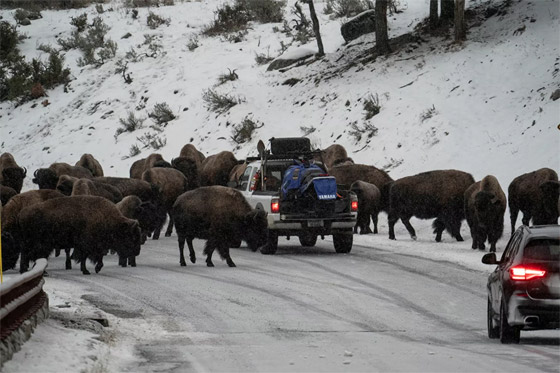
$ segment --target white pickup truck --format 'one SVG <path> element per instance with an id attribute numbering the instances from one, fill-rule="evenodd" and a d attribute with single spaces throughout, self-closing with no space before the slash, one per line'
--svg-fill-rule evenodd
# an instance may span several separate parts
<path id="1" fill-rule="evenodd" d="M 357 220 L 358 200 L 354 193 L 336 186 L 335 179 L 317 166 L 320 162 L 315 163 L 311 158 L 319 152 L 311 152 L 308 138 L 271 138 L 271 150 L 260 150 L 260 157 L 251 157 L 246 160 L 246 168 L 242 176 L 231 185 L 241 192 L 252 207 L 264 210 L 268 213 L 268 225 L 269 231 L 267 244 L 259 248 L 263 254 L 274 254 L 277 250 L 279 236 L 298 236 L 302 246 L 314 246 L 318 236 L 332 235 L 335 251 L 339 253 L 347 253 L 351 251 L 353 240 L 352 232 Z M 301 177 L 305 173 L 301 188 L 290 190 L 284 177 L 295 181 L 297 177 Z M 321 185 L 326 185 L 331 189 L 321 189 Z"/>

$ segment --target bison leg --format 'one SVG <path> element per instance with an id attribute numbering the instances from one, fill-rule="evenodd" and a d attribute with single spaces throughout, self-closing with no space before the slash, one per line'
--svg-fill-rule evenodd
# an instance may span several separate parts
<path id="1" fill-rule="evenodd" d="M 528 226 L 529 226 L 531 218 L 531 214 L 529 213 L 523 213 L 523 216 L 522 221 L 523 225 Z"/>
<path id="2" fill-rule="evenodd" d="M 86 266 L 86 259 L 82 257 L 80 265 L 81 266 L 81 270 L 84 276 L 85 275 L 90 275 L 90 273 Z"/>
<path id="3" fill-rule="evenodd" d="M 136 258 L 135 256 L 131 256 L 129 257 L 128 258 L 128 264 L 132 267 L 136 267 Z"/>
<path id="4" fill-rule="evenodd" d="M 412 226 L 409 221 L 410 217 L 406 218 L 401 218 L 401 220 L 405 226 L 410 235 L 413 240 L 416 240 L 417 238 L 414 228 Z"/>
<path id="5" fill-rule="evenodd" d="M 98 273 L 99 273 L 102 267 L 104 266 L 103 262 L 103 258 L 104 257 L 100 256 L 97 261 L 96 265 L 95 266 L 95 272 Z"/>
<path id="6" fill-rule="evenodd" d="M 178 235 L 178 241 L 180 256 L 180 265 L 182 266 L 186 266 L 186 262 L 184 256 L 184 252 L 185 238 L 183 235 L 179 234 Z"/>
<path id="7" fill-rule="evenodd" d="M 373 220 L 374 228 L 373 233 L 376 234 L 378 234 L 378 213 L 372 213 L 371 216 L 372 222 Z"/>
<path id="8" fill-rule="evenodd" d="M 65 269 L 67 270 L 71 270 L 72 268 L 70 249 L 66 248 L 68 249 L 65 249 L 66 258 L 65 265 Z"/>
<path id="9" fill-rule="evenodd" d="M 169 221 L 165 235 L 165 237 L 170 237 L 172 233 L 173 229 L 173 227 L 174 223 L 173 218 L 171 214 L 169 214 Z"/>
<path id="10" fill-rule="evenodd" d="M 512 207 L 510 204 L 510 212 L 511 230 L 511 235 L 513 235 L 515 231 L 515 225 L 518 217 L 519 209 L 516 207 Z"/>
<path id="11" fill-rule="evenodd" d="M 214 238 L 211 238 L 207 240 L 203 253 L 207 255 L 206 262 L 208 267 L 214 267 L 214 265 L 212 261 L 212 256 L 214 251 L 216 247 L 220 247 L 216 243 Z"/>
<path id="12" fill-rule="evenodd" d="M 434 233 L 436 234 L 436 239 L 435 237 L 436 242 L 441 242 L 442 236 L 442 234 L 445 229 L 445 224 L 440 218 L 436 218 L 433 223 L 432 225 L 434 229 Z"/>
<path id="13" fill-rule="evenodd" d="M 27 250 L 23 249 L 25 250 L 22 250 L 20 260 L 20 273 L 23 273 L 28 271 L 29 267 L 29 257 L 27 253 Z"/>
<path id="14" fill-rule="evenodd" d="M 192 242 L 194 238 L 195 237 L 188 237 L 187 239 L 187 243 L 189 248 L 190 260 L 193 263 L 197 262 L 196 261 L 196 255 L 193 246 Z"/>
<path id="15" fill-rule="evenodd" d="M 118 265 L 124 268 L 125 267 L 127 267 L 127 258 L 125 257 L 119 256 L 118 263 Z"/>
<path id="16" fill-rule="evenodd" d="M 396 216 L 390 213 L 388 217 L 389 233 L 389 239 L 393 240 L 397 239 L 395 238 L 394 227 L 396 223 L 399 219 L 398 216 Z"/>
<path id="17" fill-rule="evenodd" d="M 225 259 L 229 267 L 236 267 L 235 263 L 232 260 L 229 253 L 229 249 L 228 245 L 220 245 L 217 247 L 220 255 L 223 259 Z"/>

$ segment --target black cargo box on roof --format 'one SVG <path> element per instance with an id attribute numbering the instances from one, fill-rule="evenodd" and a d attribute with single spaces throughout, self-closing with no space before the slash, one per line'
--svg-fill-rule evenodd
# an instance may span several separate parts
<path id="1" fill-rule="evenodd" d="M 295 137 L 291 138 L 274 138 L 270 139 L 270 146 L 271 154 L 275 155 L 286 154 L 294 155 L 299 154 L 309 153 L 311 150 L 311 144 L 309 139 L 305 137 Z"/>

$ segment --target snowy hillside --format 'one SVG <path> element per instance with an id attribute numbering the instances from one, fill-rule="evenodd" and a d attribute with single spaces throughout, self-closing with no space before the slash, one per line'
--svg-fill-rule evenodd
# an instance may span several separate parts
<path id="1" fill-rule="evenodd" d="M 555 0 L 514 1 L 505 14 L 485 18 L 482 11 L 489 5 L 501 5 L 499 1 L 469 1 L 466 6 L 478 15 L 469 21 L 468 40 L 462 45 L 452 44 L 452 39 L 421 34 L 423 42 L 412 44 L 376 61 L 362 63 L 374 42 L 375 34 L 368 34 L 346 45 L 340 34 L 340 19 L 333 20 L 324 14 L 324 1 L 316 1 L 327 56 L 319 61 L 282 72 L 266 72 L 267 65 L 256 65 L 256 54 L 278 56 L 282 42 L 289 43 L 290 37 L 273 30 L 282 24 L 252 24 L 244 40 L 238 43 L 200 35 L 201 29 L 212 21 L 213 13 L 222 0 L 177 2 L 174 6 L 140 9 L 136 20 L 119 0 L 104 5 L 105 12 L 100 15 L 111 28 L 107 36 L 118 44 L 117 56 L 100 67 L 78 67 L 79 52 L 71 50 L 64 57 L 72 72 L 72 80 L 66 93 L 61 86 L 48 92 L 48 106 L 41 105 L 43 98 L 16 107 L 10 103 L 0 103 L 1 152 L 10 151 L 30 172 L 58 161 L 74 164 L 83 152 L 89 152 L 99 159 L 108 175 L 127 176 L 131 162 L 156 151 L 148 148 L 135 157 L 127 158 L 133 145 L 141 146 L 137 138 L 150 131 L 151 118 L 146 120 L 142 129 L 114 137 L 120 121 L 132 110 L 136 116 L 146 118 L 156 103 L 167 103 L 177 117 L 167 125 L 160 136 L 166 138 L 166 145 L 158 151 L 168 160 L 178 155 L 180 148 L 190 141 L 207 155 L 223 150 L 233 150 L 239 159 L 254 153 L 257 140 L 277 136 L 301 136 L 303 127 L 316 129 L 310 136 L 316 146 L 325 147 L 335 142 L 345 146 L 354 161 L 388 169 L 393 179 L 433 169 L 455 168 L 470 172 L 477 180 L 488 174 L 496 174 L 504 189 L 515 176 L 542 167 L 560 168 L 558 123 L 560 100 L 554 101 L 549 96 L 560 87 L 559 8 Z M 97 15 L 95 6 L 84 9 L 42 12 L 42 18 L 18 29 L 29 36 L 19 47 L 28 58 L 46 55 L 36 48 L 43 43 L 57 48 L 56 37 L 68 38 L 72 30 L 69 19 L 86 12 L 90 21 Z M 390 37 L 410 32 L 428 14 L 428 0 L 400 0 L 403 12 L 389 16 Z M 125 84 L 122 75 L 115 73 L 116 65 L 133 48 L 138 52 L 146 52 L 145 35 L 151 35 L 161 46 L 158 56 L 128 63 L 132 84 Z M 207 109 L 201 96 L 208 88 L 243 100 L 221 116 Z M 238 146 L 232 139 L 232 128 L 248 116 L 264 125 L 256 130 L 251 141 Z M 379 99 L 381 113 L 366 121 L 362 102 L 371 95 Z M 370 139 L 365 133 L 360 140 L 351 135 L 352 123 L 362 128 L 366 125 L 377 127 L 377 133 Z M 151 11 L 171 21 L 153 31 L 146 24 L 146 15 Z M 240 79 L 216 87 L 218 76 L 226 73 L 234 68 Z M 292 45 L 286 53 L 297 53 L 297 48 L 317 50 L 313 40 L 305 46 Z M 289 0 L 285 18 L 291 19 L 294 0 Z M 12 11 L 1 10 L 2 18 L 13 22 Z M 196 35 L 199 47 L 191 51 L 187 45 Z M 291 77 L 301 80 L 293 86 L 281 84 Z M 24 189 L 36 188 L 29 177 L 25 179 Z M 514 32 L 524 26 L 524 32 Z"/>

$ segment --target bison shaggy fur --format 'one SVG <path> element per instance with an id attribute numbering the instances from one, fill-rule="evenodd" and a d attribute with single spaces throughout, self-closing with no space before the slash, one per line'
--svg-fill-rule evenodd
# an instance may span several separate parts
<path id="1" fill-rule="evenodd" d="M 460 233 L 461 221 L 465 218 L 464 207 L 464 193 L 474 182 L 472 175 L 468 173 L 456 170 L 436 170 L 402 178 L 395 181 L 390 185 L 390 207 L 388 217 L 390 239 L 395 239 L 394 225 L 400 218 L 413 239 L 416 239 L 416 232 L 408 220 L 414 216 L 421 219 L 437 218 L 433 224 L 437 242 L 440 242 L 443 230 L 447 229 L 457 241 L 464 241 Z"/>
<path id="2" fill-rule="evenodd" d="M 134 195 L 139 197 L 143 201 L 156 201 L 160 192 L 158 187 L 142 180 L 130 178 L 112 177 L 98 177 L 93 180 L 98 181 L 116 187 L 123 197 Z"/>
<path id="3" fill-rule="evenodd" d="M 99 177 L 104 176 L 104 174 L 103 169 L 101 165 L 91 154 L 86 153 L 82 155 L 80 159 L 80 160 L 74 165 L 83 167 L 87 169 L 91 172 L 94 177 Z"/>
<path id="4" fill-rule="evenodd" d="M 535 225 L 550 224 L 557 224 L 559 214 L 558 207 L 558 203 L 560 192 L 560 185 L 558 179 L 558 174 L 553 170 L 549 168 L 541 168 L 541 169 L 518 176 L 511 182 L 508 188 L 508 199 L 510 212 L 511 226 L 511 231 L 513 235 L 519 211 L 523 213 L 522 223 L 528 226 L 532 218 Z"/>
<path id="5" fill-rule="evenodd" d="M 13 188 L 7 186 L 1 185 L 0 186 L 0 194 L 1 204 L 2 206 L 6 205 L 9 200 L 13 197 L 18 194 Z"/>
<path id="6" fill-rule="evenodd" d="M 157 227 L 158 222 L 157 215 L 157 209 L 155 204 L 151 202 L 144 202 L 137 196 L 132 195 L 124 198 L 118 203 L 116 205 L 120 212 L 127 218 L 138 220 L 142 233 L 142 243 L 146 242 L 146 238 L 150 236 Z"/>
<path id="7" fill-rule="evenodd" d="M 141 179 L 143 172 L 153 167 L 172 167 L 168 162 L 164 160 L 162 154 L 154 153 L 145 158 L 136 161 L 131 165 L 130 172 L 130 178 Z"/>
<path id="8" fill-rule="evenodd" d="M 202 168 L 200 176 L 201 178 L 201 185 L 204 186 L 219 185 L 226 186 L 229 180 L 231 170 L 238 164 L 238 162 L 233 153 L 228 151 L 223 151 L 219 153 L 209 156 L 202 163 Z"/>
<path id="9" fill-rule="evenodd" d="M 20 266 L 20 272 L 25 272 L 28 268 L 29 261 L 48 257 L 53 249 L 57 250 L 74 248 L 73 257 L 81 266 L 82 274 L 90 274 L 86 267 L 87 258 L 95 263 L 95 272 L 99 272 L 103 266 L 103 257 L 110 250 L 116 251 L 121 259 L 139 255 L 141 242 L 141 231 L 137 221 L 124 217 L 113 203 L 101 197 L 93 196 L 74 196 L 53 199 L 24 208 L 19 215 L 19 228 L 22 233 L 23 241 Z"/>
<path id="10" fill-rule="evenodd" d="M 485 242 L 487 238 L 490 245 L 490 252 L 496 252 L 496 242 L 503 235 L 504 217 L 507 202 L 506 197 L 496 177 L 488 175 L 480 181 L 473 184 L 465 191 L 464 198 L 465 213 L 467 222 L 470 228 L 472 240 L 472 249 L 478 248 L 481 250 L 485 250 Z"/>
<path id="11" fill-rule="evenodd" d="M 77 178 L 93 178 L 91 171 L 81 166 L 72 166 L 66 163 L 53 163 L 47 168 L 37 169 L 34 173 L 33 183 L 38 184 L 39 189 L 56 189 L 59 179 L 63 174 Z"/>
<path id="12" fill-rule="evenodd" d="M 96 180 L 86 179 L 78 179 L 73 185 L 71 196 L 84 195 L 88 195 L 99 196 L 107 199 L 114 203 L 117 203 L 123 199 L 122 193 L 115 187 L 109 184 L 104 183 Z"/>
<path id="13" fill-rule="evenodd" d="M 341 184 L 350 187 L 354 182 L 359 180 L 367 182 L 376 186 L 380 190 L 381 194 L 380 210 L 384 211 L 388 211 L 389 203 L 389 186 L 393 179 L 384 171 L 373 166 L 360 164 L 349 164 L 332 167 L 329 171 L 329 174 L 335 177 L 337 184 Z"/>
<path id="14" fill-rule="evenodd" d="M 372 233 L 370 226 L 370 216 L 374 224 L 374 234 L 378 234 L 378 214 L 380 210 L 381 198 L 381 191 L 373 184 L 358 180 L 353 183 L 350 189 L 358 196 L 358 210 L 357 223 L 354 231 L 356 234 L 357 228 L 360 228 L 360 234 Z"/>
<path id="15" fill-rule="evenodd" d="M 189 189 L 188 179 L 179 171 L 172 168 L 161 168 L 155 167 L 145 171 L 142 176 L 142 179 L 147 182 L 158 187 L 160 191 L 159 197 L 156 203 L 158 210 L 158 215 L 160 218 L 160 222 L 154 232 L 153 239 L 158 239 L 162 228 L 165 222 L 165 215 L 169 213 L 170 219 L 165 236 L 170 236 L 173 228 L 173 219 L 171 213 L 170 213 L 174 203 L 179 196 Z"/>
<path id="16" fill-rule="evenodd" d="M 0 157 L 0 184 L 13 189 L 18 193 L 20 193 L 23 185 L 23 180 L 26 176 L 27 170 L 17 164 L 12 154 L 8 153 L 3 153 Z"/>
<path id="17" fill-rule="evenodd" d="M 173 207 L 172 213 L 176 226 L 180 255 L 180 266 L 186 266 L 184 255 L 185 239 L 189 249 L 191 262 L 195 264 L 196 258 L 192 242 L 194 238 L 198 238 L 207 240 L 204 251 L 207 266 L 213 267 L 212 254 L 216 248 L 222 259 L 226 260 L 229 267 L 236 267 L 229 254 L 229 248 L 242 240 L 246 241 L 249 247 L 254 251 L 267 240 L 267 224 L 266 213 L 261 210 L 253 210 L 240 192 L 234 189 L 221 186 L 210 186 L 196 189 L 185 193 L 178 198 Z"/>

